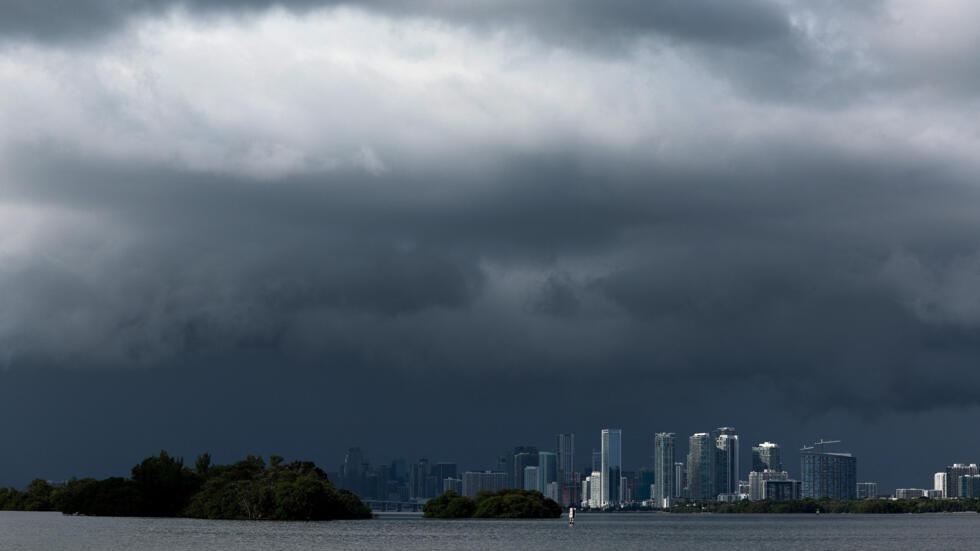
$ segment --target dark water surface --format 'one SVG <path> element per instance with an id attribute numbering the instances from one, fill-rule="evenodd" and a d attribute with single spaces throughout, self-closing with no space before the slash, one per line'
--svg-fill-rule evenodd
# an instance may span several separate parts
<path id="1" fill-rule="evenodd" d="M 575 526 L 570 528 L 565 520 L 531 521 L 435 521 L 413 516 L 390 515 L 367 521 L 291 523 L 73 517 L 52 513 L 0 512 L 0 551 L 38 550 L 53 551 L 185 550 L 214 551 L 357 549 L 518 549 L 522 550 L 617 549 L 665 549 L 788 550 L 793 549 L 838 550 L 971 550 L 980 549 L 980 514 L 871 515 L 676 515 L 645 513 L 579 515 Z"/>

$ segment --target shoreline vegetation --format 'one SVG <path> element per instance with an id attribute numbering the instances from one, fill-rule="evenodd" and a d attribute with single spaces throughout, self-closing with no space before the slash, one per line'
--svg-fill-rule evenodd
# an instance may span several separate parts
<path id="1" fill-rule="evenodd" d="M 545 497 L 541 492 L 532 490 L 506 489 L 496 493 L 480 492 L 475 499 L 459 495 L 453 490 L 446 491 L 441 495 L 428 501 L 423 510 L 425 518 L 446 519 L 537 519 L 560 518 L 562 510 L 559 504 L 553 500 Z"/>
<path id="2" fill-rule="evenodd" d="M 352 492 L 334 487 L 324 472 L 312 462 L 298 460 L 286 464 L 281 456 L 270 456 L 268 464 L 260 457 L 250 455 L 231 465 L 212 465 L 210 453 L 199 455 L 193 469 L 184 465 L 182 459 L 172 457 L 164 450 L 158 456 L 150 457 L 133 467 L 130 478 L 112 477 L 102 480 L 92 478 L 72 479 L 63 485 L 56 486 L 39 479 L 32 481 L 24 491 L 0 487 L 0 510 L 41 511 L 59 511 L 66 514 L 131 517 L 179 517 L 222 520 L 310 520 L 367 519 L 373 517 L 370 509 Z"/>

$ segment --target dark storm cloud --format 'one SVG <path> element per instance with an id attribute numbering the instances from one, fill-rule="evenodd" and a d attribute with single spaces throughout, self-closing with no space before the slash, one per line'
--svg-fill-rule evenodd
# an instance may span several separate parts
<path id="1" fill-rule="evenodd" d="M 13 0 L 0 6 L 0 33 L 56 41 L 79 38 L 96 38 L 125 24 L 130 18 L 163 13 L 174 7 L 181 7 L 206 14 L 223 13 L 246 13 L 281 7 L 301 12 L 314 8 L 339 6 L 361 8 L 394 15 L 432 17 L 480 27 L 489 24 L 514 24 L 530 26 L 532 31 L 542 31 L 552 39 L 571 44 L 585 37 L 594 42 L 615 42 L 652 32 L 687 40 L 729 46 L 738 46 L 784 41 L 789 31 L 787 17 L 777 4 L 760 1 L 733 3 L 716 0 L 640 2 L 633 0 L 620 0 L 598 3 L 579 0 L 572 2 L 476 2 L 450 3 L 435 1 L 407 2 L 372 0 L 364 2 L 348 2 L 337 0 L 174 0 L 159 2 L 144 0 L 80 0 L 67 4 L 45 0 L 27 1 Z"/>
<path id="2" fill-rule="evenodd" d="M 622 419 L 638 440 L 656 411 L 657 430 L 697 431 L 723 424 L 777 426 L 775 437 L 801 438 L 791 426 L 838 431 L 837 418 L 869 424 L 915 414 L 930 419 L 976 407 L 980 342 L 980 192 L 976 187 L 974 110 L 954 69 L 932 68 L 935 81 L 924 85 L 893 40 L 883 4 L 824 3 L 818 8 L 762 2 L 586 2 L 366 3 L 355 17 L 261 18 L 272 4 L 303 12 L 329 2 L 89 2 L 7 2 L 0 6 L 0 34 L 32 46 L 5 48 L 0 87 L 0 360 L 0 401 L 8 417 L 50 386 L 53 407 L 37 423 L 57 432 L 57 417 L 76 406 L 91 423 L 138 434 L 139 419 L 114 420 L 120 411 L 137 410 L 150 421 L 140 443 L 192 432 L 200 443 L 230 434 L 226 452 L 250 439 L 241 417 L 297 451 L 322 427 L 333 441 L 357 446 L 369 432 L 419 454 L 418 434 L 456 434 L 473 427 L 504 447 L 531 438 L 530 416 L 548 433 L 565 423 L 592 428 Z M 176 5 L 190 10 L 154 32 L 99 42 L 131 23 L 168 14 Z M 44 447 L 27 429 L 0 426 L 0 433 Z M 230 13 L 248 17 L 194 28 L 193 22 Z M 940 48 L 916 50 L 920 59 L 940 59 Z M 168 396 L 188 408 L 167 416 Z"/>
<path id="3" fill-rule="evenodd" d="M 156 363 L 177 357 L 266 349 L 410 371 L 449 371 L 462 378 L 517 374 L 531 365 L 544 372 L 605 370 L 635 380 L 696 377 L 719 382 L 761 378 L 795 397 L 802 380 L 813 390 L 783 406 L 844 406 L 869 413 L 922 407 L 921 390 L 974 379 L 971 358 L 976 346 L 969 324 L 939 340 L 944 323 L 962 327 L 962 319 L 942 319 L 950 301 L 936 305 L 938 320 L 918 316 L 906 271 L 901 259 L 911 256 L 940 271 L 976 251 L 977 221 L 956 214 L 980 198 L 948 172 L 932 170 L 909 179 L 911 162 L 821 165 L 788 156 L 760 172 L 748 160 L 731 171 L 682 171 L 639 164 L 582 169 L 575 156 L 520 161 L 489 175 L 478 193 L 431 201 L 418 198 L 419 189 L 450 189 L 462 174 L 440 171 L 395 178 L 333 173 L 292 178 L 274 186 L 235 178 L 175 172 L 150 166 L 113 168 L 74 160 L 53 161 L 51 152 L 34 150 L 21 158 L 49 157 L 42 165 L 24 163 L 18 200 L 89 211 L 130 233 L 127 244 L 111 251 L 90 251 L 105 260 L 93 265 L 34 261 L 4 277 L 5 297 L 19 297 L 19 332 L 5 335 L 13 363 L 91 356 L 95 364 Z M 523 269 L 534 274 L 507 305 L 493 270 Z M 44 258 L 65 258 L 68 243 L 45 243 Z M 976 400 L 967 393 L 949 393 L 943 404 L 972 404 Z M 905 177 L 898 194 L 893 181 Z"/>

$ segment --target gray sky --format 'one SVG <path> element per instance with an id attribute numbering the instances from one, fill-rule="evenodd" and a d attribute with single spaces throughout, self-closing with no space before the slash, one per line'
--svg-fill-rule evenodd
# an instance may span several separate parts
<path id="1" fill-rule="evenodd" d="M 374 461 L 425 456 L 484 468 L 499 451 L 522 443 L 550 447 L 555 432 L 575 431 L 583 459 L 604 426 L 623 427 L 627 468 L 646 463 L 656 431 L 694 432 L 732 424 L 742 433 L 744 453 L 756 441 L 774 440 L 791 449 L 817 438 L 841 438 L 859 458 L 859 479 L 880 481 L 883 488 L 929 486 L 932 473 L 951 462 L 980 461 L 980 444 L 969 438 L 980 404 L 980 195 L 978 162 L 980 70 L 975 61 L 980 5 L 964 1 L 797 2 L 793 1 L 575 2 L 322 2 L 86 0 L 15 1 L 0 4 L 0 411 L 1 484 L 22 484 L 31 478 L 119 474 L 161 448 L 189 456 L 210 449 L 220 461 L 269 452 L 312 459 L 333 470 L 348 446 L 360 445 Z"/>

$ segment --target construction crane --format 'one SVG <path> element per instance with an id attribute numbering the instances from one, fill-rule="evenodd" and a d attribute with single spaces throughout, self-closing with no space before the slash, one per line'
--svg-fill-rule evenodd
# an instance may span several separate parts
<path id="1" fill-rule="evenodd" d="M 823 446 L 830 444 L 836 444 L 842 442 L 839 440 L 825 440 L 821 438 L 819 441 L 814 442 L 812 446 L 803 445 L 800 451 L 808 451 L 813 450 L 818 447 L 820 447 L 819 453 L 823 453 Z"/>

